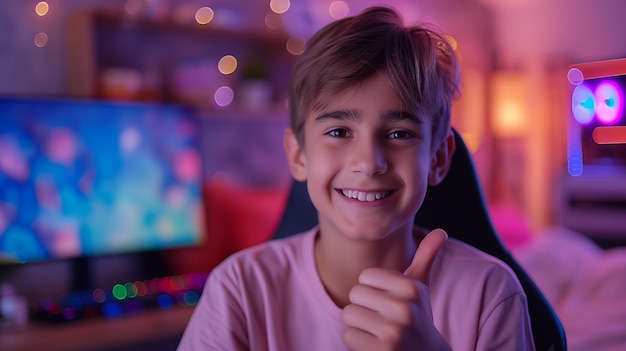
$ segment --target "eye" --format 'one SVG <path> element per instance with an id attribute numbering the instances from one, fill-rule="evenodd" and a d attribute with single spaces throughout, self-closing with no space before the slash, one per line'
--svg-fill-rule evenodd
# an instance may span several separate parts
<path id="1" fill-rule="evenodd" d="M 326 135 L 336 138 L 344 138 L 349 136 L 349 134 L 348 130 L 341 128 L 336 128 L 326 132 Z"/>
<path id="2" fill-rule="evenodd" d="M 415 135 L 412 133 L 408 131 L 402 130 L 396 130 L 398 131 L 394 131 L 388 134 L 388 137 L 391 139 L 406 139 L 413 138 Z"/>

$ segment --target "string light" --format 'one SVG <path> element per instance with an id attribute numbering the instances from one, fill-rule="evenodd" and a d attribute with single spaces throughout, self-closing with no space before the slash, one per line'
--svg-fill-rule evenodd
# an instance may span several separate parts
<path id="1" fill-rule="evenodd" d="M 104 302 L 106 298 L 106 294 L 104 291 L 104 290 L 98 288 L 93 290 L 92 295 L 93 300 L 98 303 L 102 303 Z"/>
<path id="2" fill-rule="evenodd" d="M 329 6 L 328 10 L 331 17 L 335 19 L 339 19 L 343 18 L 347 16 L 349 12 L 349 8 L 348 4 L 343 1 L 333 1 Z"/>
<path id="3" fill-rule="evenodd" d="M 222 74 L 227 75 L 232 74 L 236 69 L 238 64 L 237 60 L 234 56 L 230 55 L 225 55 L 219 60 L 218 65 L 218 69 Z"/>
<path id="4" fill-rule="evenodd" d="M 125 287 L 121 284 L 116 284 L 112 289 L 112 293 L 115 298 L 119 300 L 123 300 L 124 299 L 127 297 L 127 292 Z"/>
<path id="5" fill-rule="evenodd" d="M 273 12 L 269 12 L 265 17 L 264 21 L 266 26 L 268 29 L 277 30 L 283 27 L 283 25 L 282 18 L 277 14 Z"/>
<path id="6" fill-rule="evenodd" d="M 45 1 L 40 1 L 35 7 L 35 12 L 40 16 L 44 16 L 48 13 L 49 9 L 49 4 Z"/>
<path id="7" fill-rule="evenodd" d="M 289 53 L 293 55 L 300 55 L 303 53 L 306 40 L 301 38 L 289 38 L 286 43 L 286 48 Z"/>
<path id="8" fill-rule="evenodd" d="M 271 0 L 270 3 L 270 9 L 275 13 L 280 14 L 284 13 L 288 11 L 290 7 L 290 1 L 288 0 Z"/>
<path id="9" fill-rule="evenodd" d="M 214 16 L 214 11 L 209 7 L 201 7 L 201 8 L 197 10 L 195 15 L 195 19 L 198 24 L 205 25 L 209 23 L 213 20 Z"/>
<path id="10" fill-rule="evenodd" d="M 38 313 L 42 313 L 52 320 L 59 321 L 65 321 L 79 318 L 113 318 L 128 314 L 133 314 L 150 307 L 157 307 L 163 309 L 169 309 L 176 305 L 185 306 L 192 306 L 197 304 L 200 298 L 200 294 L 207 277 L 207 273 L 193 273 L 180 275 L 169 276 L 142 281 L 129 282 L 116 284 L 108 292 L 100 288 L 72 293 L 62 297 L 58 302 L 47 298 L 39 302 Z"/>
<path id="11" fill-rule="evenodd" d="M 45 46 L 48 42 L 48 36 L 46 33 L 42 32 L 36 34 L 34 40 L 35 45 L 40 48 Z"/>
<path id="12" fill-rule="evenodd" d="M 124 9 L 128 15 L 136 15 L 140 13 L 143 5 L 141 0 L 128 0 L 124 5 Z"/>
<path id="13" fill-rule="evenodd" d="M 217 105 L 221 107 L 223 107 L 227 106 L 231 104 L 234 98 L 234 93 L 232 89 L 230 87 L 226 86 L 220 86 L 216 91 L 214 95 L 214 100 Z"/>

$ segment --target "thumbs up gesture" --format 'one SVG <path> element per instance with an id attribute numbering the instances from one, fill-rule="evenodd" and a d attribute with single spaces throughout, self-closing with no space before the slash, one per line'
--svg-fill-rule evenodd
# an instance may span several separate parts
<path id="1" fill-rule="evenodd" d="M 355 285 L 350 292 L 349 297 L 351 303 L 344 308 L 342 318 L 347 327 L 342 334 L 343 343 L 349 348 L 356 351 L 407 350 L 450 350 L 449 346 L 434 326 L 430 302 L 429 277 L 431 267 L 437 254 L 447 239 L 447 235 L 441 228 L 430 232 L 421 242 L 409 267 L 402 273 L 388 269 L 370 268 L 363 270 L 359 277 L 359 284 Z"/>

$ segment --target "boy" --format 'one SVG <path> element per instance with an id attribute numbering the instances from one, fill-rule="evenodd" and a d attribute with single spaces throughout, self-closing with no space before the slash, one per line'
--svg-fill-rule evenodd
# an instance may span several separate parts
<path id="1" fill-rule="evenodd" d="M 291 125 L 285 134 L 285 148 L 294 179 L 307 182 L 309 194 L 318 212 L 319 226 L 304 233 L 244 250 L 228 258 L 210 274 L 201 299 L 178 347 L 184 350 L 534 350 L 525 295 L 513 272 L 501 262 L 451 238 L 439 229 L 427 234 L 414 227 L 413 219 L 423 201 L 428 184 L 436 185 L 445 177 L 455 145 L 450 126 L 451 102 L 458 90 L 458 64 L 451 47 L 442 36 L 425 27 L 403 27 L 401 18 L 393 10 L 377 7 L 327 25 L 312 38 L 294 71 L 290 97 Z"/>

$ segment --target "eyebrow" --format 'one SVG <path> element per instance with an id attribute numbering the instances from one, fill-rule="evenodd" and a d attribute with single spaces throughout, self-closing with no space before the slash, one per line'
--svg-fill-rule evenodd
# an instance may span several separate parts
<path id="1" fill-rule="evenodd" d="M 356 109 L 350 109 L 348 110 L 340 110 L 327 112 L 322 114 L 315 118 L 315 122 L 324 122 L 328 120 L 352 120 L 357 121 L 361 119 L 359 114 Z"/>
<path id="2" fill-rule="evenodd" d="M 359 111 L 355 109 L 350 109 L 346 110 L 339 110 L 327 112 L 324 113 L 315 118 L 315 122 L 324 122 L 330 120 L 346 120 L 357 121 L 361 120 L 361 117 Z M 381 120 L 386 121 L 392 121 L 411 120 L 409 121 L 419 124 L 424 122 L 422 120 L 417 118 L 412 114 L 407 111 L 393 110 L 388 111 L 384 111 L 380 116 Z"/>
<path id="3" fill-rule="evenodd" d="M 394 121 L 409 120 L 412 122 L 417 123 L 419 124 L 425 122 L 414 115 L 408 111 L 404 111 L 392 110 L 393 111 L 388 111 L 382 114 L 381 119 L 385 120 L 386 121 Z"/>

